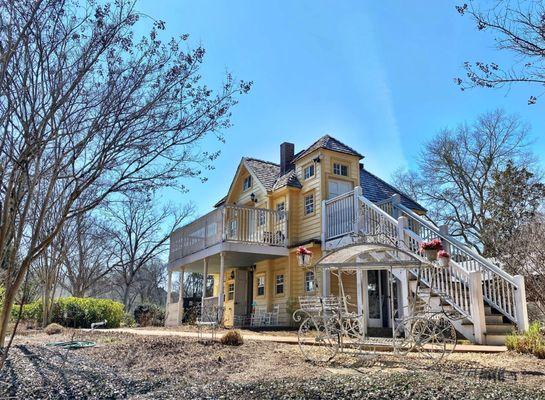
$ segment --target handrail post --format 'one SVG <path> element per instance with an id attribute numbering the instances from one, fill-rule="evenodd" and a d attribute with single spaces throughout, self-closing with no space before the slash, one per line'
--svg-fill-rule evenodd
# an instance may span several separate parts
<path id="1" fill-rule="evenodd" d="M 392 210 L 392 217 L 396 219 L 401 216 L 400 215 L 399 210 L 397 206 L 400 204 L 401 204 L 401 198 L 400 194 L 396 194 L 398 193 L 395 194 L 391 196 Z"/>
<path id="2" fill-rule="evenodd" d="M 325 246 L 327 238 L 327 216 L 326 201 L 322 199 L 321 206 L 321 213 L 322 215 L 321 228 L 322 250 L 325 250 Z"/>
<path id="3" fill-rule="evenodd" d="M 221 222 L 222 220 L 221 233 L 221 240 L 222 242 L 226 241 L 226 208 L 224 205 L 221 210 L 222 215 Z"/>
<path id="4" fill-rule="evenodd" d="M 524 277 L 521 275 L 515 275 L 514 280 L 516 285 L 516 289 L 514 294 L 515 310 L 515 315 L 519 332 L 526 332 L 529 328 L 529 324 L 526 298 Z"/>
<path id="5" fill-rule="evenodd" d="M 359 197 L 362 196 L 362 189 L 359 185 L 354 188 L 353 198 L 354 202 L 353 206 L 354 208 L 354 217 L 353 232 L 355 233 L 359 233 L 360 228 L 359 223 L 360 217 Z"/>
<path id="6" fill-rule="evenodd" d="M 401 303 L 399 309 L 403 311 L 401 313 L 403 318 L 409 317 L 410 310 L 410 303 L 409 280 L 409 274 L 406 268 L 401 268 L 398 273 L 398 277 L 401 283 L 400 288 L 401 291 L 400 302 Z M 404 236 L 405 234 L 405 230 L 408 225 L 408 221 L 407 217 L 402 217 L 397 218 L 397 233 L 398 247 L 403 250 L 407 249 Z"/>
<path id="7" fill-rule="evenodd" d="M 469 277 L 468 281 L 469 285 L 470 305 L 471 314 L 474 330 L 475 342 L 479 344 L 485 344 L 486 338 L 486 324 L 484 306 L 484 301 L 482 287 L 482 271 L 469 272 Z"/>

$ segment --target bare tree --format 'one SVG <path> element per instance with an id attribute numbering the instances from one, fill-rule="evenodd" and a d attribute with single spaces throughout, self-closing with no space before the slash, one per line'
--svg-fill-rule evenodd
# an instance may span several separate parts
<path id="1" fill-rule="evenodd" d="M 163 288 L 166 280 L 167 265 L 159 258 L 154 258 L 147 263 L 136 276 L 134 295 L 138 296 L 139 303 L 150 303 L 164 306 L 166 299 L 166 292 Z M 135 298 L 132 302 L 133 305 L 136 300 Z"/>
<path id="2" fill-rule="evenodd" d="M 467 74 L 466 78 L 456 78 L 455 80 L 463 90 L 474 87 L 497 88 L 513 84 L 525 83 L 540 88 L 537 93 L 528 99 L 528 104 L 534 104 L 544 92 L 545 78 L 545 38 L 544 31 L 545 3 L 541 0 L 501 0 L 493 2 L 493 6 L 483 8 L 474 1 L 455 7 L 461 15 L 468 15 L 475 21 L 478 31 L 491 31 L 495 36 L 497 49 L 509 52 L 514 56 L 511 65 L 499 65 L 493 62 L 478 61 L 474 62 L 465 62 L 464 66 Z"/>
<path id="3" fill-rule="evenodd" d="M 173 230 L 184 220 L 193 213 L 193 207 L 189 205 L 181 209 L 175 209 L 165 206 L 160 209 L 156 206 L 154 198 L 145 193 L 135 193 L 128 195 L 122 200 L 110 207 L 109 220 L 111 224 L 110 235 L 114 243 L 115 265 L 113 270 L 112 281 L 114 288 L 124 304 L 127 311 L 131 309 L 136 296 L 134 289 L 143 269 L 152 263 L 167 250 L 169 237 Z"/>
<path id="4" fill-rule="evenodd" d="M 111 242 L 108 229 L 104 226 L 105 221 L 87 213 L 78 215 L 67 223 L 64 230 L 68 232 L 65 242 L 66 254 L 63 260 L 63 278 L 61 282 L 62 287 L 76 297 L 84 297 L 91 294 L 95 296 L 102 294 L 107 291 L 106 279 L 114 266 L 113 247 Z"/>
<path id="5" fill-rule="evenodd" d="M 159 31 L 165 27 L 163 21 L 156 21 L 147 36 L 135 41 L 134 26 L 141 20 L 132 0 L 118 0 L 111 4 L 102 1 L 81 3 L 74 0 L 0 0 L 0 260 L 6 294 L 0 318 L 0 346 L 4 346 L 10 313 L 17 293 L 31 264 L 52 244 L 66 221 L 95 208 L 113 194 L 125 191 L 170 186 L 183 188 L 180 177 L 200 177 L 200 169 L 209 165 L 218 154 L 200 152 L 197 146 L 199 140 L 211 132 L 222 139 L 221 131 L 230 125 L 230 111 L 237 95 L 250 89 L 250 83 L 235 83 L 230 75 L 217 93 L 203 84 L 199 71 L 205 52 L 202 47 L 187 48 L 187 34 L 164 43 L 159 39 Z"/>
<path id="6" fill-rule="evenodd" d="M 490 219 L 495 217 L 491 213 L 498 199 L 494 191 L 495 179 L 510 166 L 514 168 L 524 167 L 526 171 L 531 172 L 534 165 L 533 158 L 529 150 L 529 128 L 517 117 L 498 110 L 480 115 L 472 125 L 462 124 L 453 129 L 443 129 L 425 145 L 418 159 L 418 170 L 405 173 L 398 173 L 394 178 L 395 184 L 402 190 L 413 194 L 428 207 L 431 218 L 438 223 L 448 225 L 451 235 L 459 237 L 481 254 L 489 254 L 493 244 L 488 241 L 486 234 Z M 528 183 L 538 178 L 537 174 Z"/>

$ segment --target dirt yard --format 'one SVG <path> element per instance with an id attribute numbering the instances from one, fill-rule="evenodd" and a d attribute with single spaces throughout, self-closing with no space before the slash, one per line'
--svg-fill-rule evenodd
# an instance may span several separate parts
<path id="1" fill-rule="evenodd" d="M 393 354 L 382 354 L 372 362 L 344 354 L 333 363 L 325 365 L 312 365 L 303 360 L 296 345 L 249 341 L 239 347 L 227 347 L 217 343 L 203 344 L 192 338 L 139 336 L 123 333 L 94 333 L 77 331 L 51 337 L 39 332 L 17 337 L 6 366 L 0 374 L 0 398 L 49 399 L 117 398 L 148 399 L 333 399 L 338 398 L 389 399 L 545 399 L 545 363 L 531 356 L 524 356 L 512 353 L 490 354 L 453 354 L 439 367 L 430 368 L 430 364 L 416 355 L 404 360 L 397 359 Z M 73 340 L 96 340 L 97 347 L 69 351 L 43 346 L 48 341 Z"/>

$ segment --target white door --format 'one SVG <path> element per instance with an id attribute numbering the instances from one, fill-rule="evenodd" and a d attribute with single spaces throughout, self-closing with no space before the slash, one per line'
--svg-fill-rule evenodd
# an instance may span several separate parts
<path id="1" fill-rule="evenodd" d="M 335 197 L 350 191 L 354 188 L 352 188 L 352 183 L 347 181 L 330 179 L 328 181 L 328 199 Z"/>

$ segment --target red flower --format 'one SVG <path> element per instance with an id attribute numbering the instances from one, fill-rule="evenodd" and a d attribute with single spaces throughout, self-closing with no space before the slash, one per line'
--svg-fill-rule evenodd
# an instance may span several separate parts
<path id="1" fill-rule="evenodd" d="M 421 251 L 426 250 L 441 250 L 443 249 L 441 239 L 437 238 L 430 241 L 423 241 L 420 245 L 420 249 Z"/>
<path id="2" fill-rule="evenodd" d="M 440 259 L 441 257 L 444 258 L 450 258 L 450 256 L 448 252 L 444 250 L 440 250 L 437 255 Z"/>
<path id="3" fill-rule="evenodd" d="M 301 246 L 296 250 L 296 254 L 299 255 L 312 255 L 312 252 L 304 247 L 305 246 Z"/>

